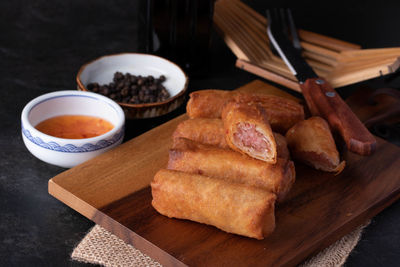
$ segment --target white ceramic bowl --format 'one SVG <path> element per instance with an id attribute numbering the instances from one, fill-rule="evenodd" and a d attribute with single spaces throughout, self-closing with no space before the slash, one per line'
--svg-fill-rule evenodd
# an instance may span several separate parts
<path id="1" fill-rule="evenodd" d="M 163 84 L 170 94 L 170 98 L 162 102 L 139 104 L 133 104 L 118 102 L 123 108 L 128 118 L 149 118 L 163 115 L 175 109 L 184 103 L 186 90 L 188 85 L 188 77 L 179 66 L 165 59 L 154 55 L 134 53 L 124 53 L 112 55 L 104 56 L 81 66 L 76 78 L 78 87 L 78 90 L 89 91 L 86 87 L 89 83 L 97 82 L 101 85 L 110 83 L 113 79 L 114 73 L 118 71 L 124 73 L 130 73 L 134 75 L 148 76 L 150 75 L 157 77 L 163 75 L 167 78 Z"/>
<path id="2" fill-rule="evenodd" d="M 51 164 L 66 168 L 72 167 L 90 159 L 120 144 L 123 140 L 125 119 L 124 112 L 118 104 L 110 99 L 101 95 L 89 92 L 84 92 L 72 90 L 68 91 L 59 91 L 42 95 L 29 102 L 24 108 L 21 115 L 21 124 L 23 141 L 30 152 L 35 156 L 41 160 Z M 90 138 L 80 139 L 69 139 L 59 138 L 42 133 L 35 128 L 37 124 L 49 118 L 62 115 L 83 115 L 100 117 L 108 121 L 115 126 L 112 130 L 102 135 Z"/>

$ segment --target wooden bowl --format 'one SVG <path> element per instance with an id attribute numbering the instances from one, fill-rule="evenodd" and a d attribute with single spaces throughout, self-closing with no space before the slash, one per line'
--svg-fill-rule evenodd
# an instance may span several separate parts
<path id="1" fill-rule="evenodd" d="M 130 53 L 123 53 L 121 54 L 109 55 L 101 57 L 85 64 L 80 69 L 76 77 L 77 85 L 77 89 L 83 91 L 90 91 L 85 87 L 90 83 L 96 82 L 101 85 L 108 84 L 112 81 L 114 73 L 118 71 L 124 73 L 130 73 L 134 75 L 146 76 L 150 75 L 157 77 L 163 75 L 167 78 L 163 84 L 171 96 L 167 101 L 151 103 L 135 104 L 117 102 L 123 109 L 127 118 L 131 119 L 146 118 L 150 118 L 160 116 L 170 112 L 174 110 L 184 103 L 188 84 L 188 77 L 180 67 L 172 62 L 160 57 L 148 54 Z"/>

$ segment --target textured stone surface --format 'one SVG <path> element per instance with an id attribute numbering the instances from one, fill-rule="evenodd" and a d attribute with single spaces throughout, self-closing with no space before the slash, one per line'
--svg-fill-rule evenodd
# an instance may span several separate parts
<path id="1" fill-rule="evenodd" d="M 31 99 L 45 93 L 76 88 L 75 75 L 82 64 L 97 57 L 112 53 L 140 51 L 142 28 L 139 23 L 141 14 L 136 1 L 75 0 L 65 1 L 36 1 L 19 0 L 15 1 L 0 1 L 0 119 L 1 123 L 0 140 L 0 266 L 85 266 L 69 260 L 73 248 L 93 225 L 93 223 L 49 195 L 47 191 L 47 180 L 65 170 L 36 160 L 25 148 L 20 133 L 20 115 L 23 107 Z M 305 7 L 296 11 L 298 24 L 303 23 L 304 28 L 361 44 L 365 47 L 383 47 L 400 45 L 400 37 L 397 33 L 394 25 L 399 25 L 398 7 L 374 7 L 368 4 L 347 8 L 325 7 L 322 11 Z M 346 266 L 398 266 L 398 257 L 400 253 L 400 203 L 397 202 L 374 218 L 363 234 L 363 238 L 349 258 Z M 210 88 L 232 89 L 257 78 L 234 67 L 234 57 L 218 36 L 214 35 L 210 59 L 211 64 L 208 72 L 201 76 L 191 77 L 189 91 Z M 127 122 L 126 140 L 146 131 L 183 112 L 183 108 L 159 118 Z M 394 76 L 387 84 L 384 78 L 366 82 L 374 86 L 400 86 L 399 78 Z M 353 85 L 340 91 L 345 95 L 360 85 Z M 254 1 L 256 7 L 261 8 L 260 1 Z"/>

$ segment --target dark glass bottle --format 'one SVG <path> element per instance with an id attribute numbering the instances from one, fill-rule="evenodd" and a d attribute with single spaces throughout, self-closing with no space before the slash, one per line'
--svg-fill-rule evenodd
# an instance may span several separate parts
<path id="1" fill-rule="evenodd" d="M 184 70 L 190 74 L 195 74 L 204 73 L 208 63 L 208 55 L 211 41 L 212 21 L 214 5 L 214 0 L 149 0 L 147 8 L 148 27 L 147 31 L 148 51 L 166 58 L 180 65 Z"/>

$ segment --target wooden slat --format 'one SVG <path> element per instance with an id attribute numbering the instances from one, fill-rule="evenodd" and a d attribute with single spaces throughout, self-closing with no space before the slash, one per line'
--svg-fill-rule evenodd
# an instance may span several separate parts
<path id="1" fill-rule="evenodd" d="M 286 78 L 291 80 L 296 81 L 297 80 L 287 67 L 283 62 L 283 61 L 278 63 L 278 62 L 265 61 L 260 64 L 258 64 L 261 68 L 265 68 L 271 71 L 281 75 Z"/>
<path id="2" fill-rule="evenodd" d="M 228 46 L 232 49 L 233 52 L 238 58 L 248 60 L 248 61 L 255 60 L 253 55 L 251 54 L 250 53 L 248 48 L 244 46 L 243 45 L 240 41 L 239 37 L 236 35 L 229 34 L 231 30 L 229 26 L 225 21 L 224 21 L 222 16 L 219 16 L 214 18 L 214 22 L 219 30 L 219 32 L 223 32 L 223 37 Z"/>
<path id="3" fill-rule="evenodd" d="M 253 9 L 248 6 L 241 1 L 239 0 L 224 0 L 224 4 L 228 4 L 227 5 L 231 4 L 238 5 L 240 8 L 241 9 L 249 15 L 247 16 L 253 17 L 258 20 L 258 21 L 264 25 L 268 24 L 267 23 L 267 19 L 263 16 L 261 15 Z"/>
<path id="4" fill-rule="evenodd" d="M 396 57 L 396 58 L 400 56 L 400 47 L 392 47 L 390 48 L 384 48 L 368 49 L 356 50 L 344 51 L 340 53 L 339 60 L 341 62 L 356 61 L 360 60 L 373 59 L 377 59 L 391 57 Z"/>
<path id="5" fill-rule="evenodd" d="M 335 67 L 337 66 L 338 62 L 334 59 L 327 57 L 326 57 L 322 55 L 307 51 L 303 51 L 303 56 L 306 58 L 321 62 L 322 63 L 323 63 L 330 66 Z"/>
<path id="6" fill-rule="evenodd" d="M 324 57 L 328 58 L 332 60 L 336 60 L 338 58 L 339 54 L 339 53 L 336 52 L 316 45 L 301 41 L 300 43 L 302 47 L 304 50 L 305 51 L 320 55 Z"/>
<path id="7" fill-rule="evenodd" d="M 246 43 L 250 49 L 258 57 L 260 61 L 267 60 L 269 59 L 269 48 L 267 44 L 267 39 L 265 34 L 261 34 L 252 28 L 247 24 L 243 22 L 245 21 L 240 21 L 240 16 L 238 17 L 230 12 L 230 8 L 228 7 L 219 11 L 219 13 L 224 21 L 231 26 L 231 34 L 239 35 L 242 44 Z"/>
<path id="8" fill-rule="evenodd" d="M 223 22 L 222 22 L 220 17 L 214 17 L 214 22 L 217 27 L 216 28 L 217 30 L 223 38 L 227 46 L 228 46 L 238 59 L 242 59 L 248 61 L 250 61 L 250 59 L 243 50 L 235 41 L 231 36 L 227 34 L 227 30 L 226 27 Z"/>
<path id="9" fill-rule="evenodd" d="M 351 65 L 355 63 L 360 62 L 377 61 L 384 60 L 390 58 L 394 60 L 399 57 L 400 57 L 400 48 L 382 48 L 378 49 L 365 49 L 357 51 L 345 51 L 341 53 L 340 54 L 337 60 L 340 64 Z"/>
<path id="10" fill-rule="evenodd" d="M 311 67 L 318 72 L 322 74 L 317 74 L 320 75 L 323 77 L 327 76 L 329 72 L 331 72 L 333 69 L 333 67 L 326 64 L 322 63 L 321 62 L 309 59 L 306 58 L 306 60 Z"/>
<path id="11" fill-rule="evenodd" d="M 358 72 L 362 72 L 368 70 L 372 68 L 377 69 L 382 71 L 382 75 L 384 75 L 392 72 L 394 69 L 390 67 L 393 64 L 397 65 L 396 64 L 397 58 L 393 59 L 394 58 L 386 58 L 388 59 L 383 59 L 378 61 L 372 60 L 374 61 L 365 61 L 360 63 L 358 62 L 354 62 L 354 64 L 347 64 L 339 65 L 342 67 L 335 69 L 332 73 L 331 71 L 331 75 L 337 77 L 349 74 L 350 73 Z"/>
<path id="12" fill-rule="evenodd" d="M 231 13 L 239 17 L 244 18 L 248 21 L 241 21 L 244 23 L 248 23 L 253 26 L 254 26 L 254 28 L 261 32 L 266 30 L 265 26 L 266 24 L 266 19 L 258 13 L 245 4 L 238 0 L 221 0 L 216 2 L 215 8 L 225 9 L 229 9 Z"/>
<path id="13" fill-rule="evenodd" d="M 339 52 L 344 51 L 361 49 L 361 46 L 330 37 L 319 34 L 304 30 L 300 29 L 298 31 L 299 36 L 303 41 L 323 47 Z"/>
<path id="14" fill-rule="evenodd" d="M 357 68 L 352 68 L 340 70 L 340 69 L 330 74 L 329 79 L 330 83 L 335 87 L 339 87 L 347 85 L 356 82 L 362 81 L 373 78 L 393 73 L 399 68 L 400 64 L 400 57 L 395 60 L 390 60 L 389 63 L 387 62 L 380 65 L 376 65 L 376 63 L 373 63 L 368 66 L 365 66 Z"/>
<path id="15" fill-rule="evenodd" d="M 295 91 L 300 92 L 301 92 L 300 86 L 296 80 L 291 80 L 268 70 L 257 65 L 255 65 L 247 61 L 238 59 L 236 62 L 236 66 L 242 69 L 264 78 L 268 80 L 274 81 L 287 87 Z"/>

